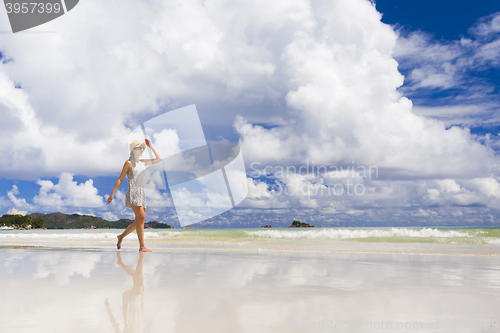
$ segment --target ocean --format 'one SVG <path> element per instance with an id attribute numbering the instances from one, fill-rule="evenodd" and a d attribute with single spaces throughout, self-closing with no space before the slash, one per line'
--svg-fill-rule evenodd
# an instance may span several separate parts
<path id="1" fill-rule="evenodd" d="M 159 251 L 176 251 L 186 249 L 257 252 L 262 251 L 287 252 L 291 251 L 306 252 L 389 253 L 484 255 L 500 255 L 500 228 L 416 227 L 374 227 L 372 228 L 341 228 L 289 229 L 285 228 L 267 229 L 157 229 L 144 230 L 146 245 Z M 86 248 L 115 249 L 116 236 L 123 231 L 119 229 L 99 229 L 97 230 L 0 230 L 0 246 L 5 247 L 18 246 L 60 248 Z M 124 249 L 132 248 L 138 242 L 134 232 L 124 240 Z"/>

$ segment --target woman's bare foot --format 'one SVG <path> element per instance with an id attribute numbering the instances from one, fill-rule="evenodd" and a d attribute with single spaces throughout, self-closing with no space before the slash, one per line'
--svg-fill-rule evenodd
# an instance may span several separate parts
<path id="1" fill-rule="evenodd" d="M 117 245 L 117 249 L 121 249 L 121 244 L 123 239 L 124 238 L 120 236 L 122 235 L 117 235 L 118 240 Z"/>
<path id="2" fill-rule="evenodd" d="M 116 264 L 120 265 L 120 263 L 123 263 L 120 252 L 117 252 L 117 260 Z"/>
<path id="3" fill-rule="evenodd" d="M 138 250 L 141 252 L 152 252 L 152 251 L 145 247 L 143 247 Z"/>

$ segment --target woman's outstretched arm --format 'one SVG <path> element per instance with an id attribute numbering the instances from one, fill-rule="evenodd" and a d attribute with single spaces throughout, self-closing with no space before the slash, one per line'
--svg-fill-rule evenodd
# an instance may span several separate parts
<path id="1" fill-rule="evenodd" d="M 114 194 L 121 184 L 122 183 L 125 176 L 132 167 L 131 161 L 129 160 L 127 160 L 124 165 L 122 169 L 122 171 L 118 179 L 115 184 L 111 194 L 108 198 L 107 202 L 108 202 L 109 205 L 112 202 Z"/>

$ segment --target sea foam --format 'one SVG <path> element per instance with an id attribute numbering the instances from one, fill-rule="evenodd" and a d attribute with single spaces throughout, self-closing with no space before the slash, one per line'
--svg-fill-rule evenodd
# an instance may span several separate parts
<path id="1" fill-rule="evenodd" d="M 441 230 L 429 228 L 416 229 L 400 228 L 380 229 L 326 229 L 304 230 L 269 230 L 247 231 L 247 235 L 263 238 L 277 238 L 298 239 L 302 238 L 313 239 L 351 239 L 376 237 L 380 238 L 393 237 L 419 237 L 423 238 L 434 237 L 444 237 L 448 238 L 455 237 L 473 237 L 466 232 L 451 230 Z"/>
<path id="2" fill-rule="evenodd" d="M 0 239 L 59 239 L 63 239 L 86 240 L 86 239 L 97 240 L 101 239 L 103 240 L 107 239 L 111 239 L 115 240 L 119 233 L 99 232 L 92 232 L 70 233 L 64 233 L 54 232 L 56 233 L 40 232 L 33 233 L 22 231 L 24 232 L 16 232 L 0 233 Z M 165 231 L 157 232 L 151 232 L 145 231 L 144 235 L 146 239 L 161 239 L 179 236 L 181 234 L 178 232 Z"/>

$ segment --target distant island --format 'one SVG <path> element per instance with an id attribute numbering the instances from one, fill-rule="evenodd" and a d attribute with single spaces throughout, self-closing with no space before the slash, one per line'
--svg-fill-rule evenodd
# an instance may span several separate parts
<path id="1" fill-rule="evenodd" d="M 72 215 L 57 212 L 48 214 L 34 213 L 24 216 L 19 214 L 13 215 L 6 214 L 0 217 L 0 226 L 5 226 L 20 230 L 41 229 L 124 229 L 135 221 L 134 220 L 126 219 L 121 219 L 117 221 L 108 221 L 99 217 L 87 215 L 71 214 Z M 156 229 L 173 228 L 173 227 L 165 223 L 154 221 L 150 222 L 146 222 L 144 228 L 147 229 Z"/>
<path id="2" fill-rule="evenodd" d="M 120 219 L 117 221 L 109 221 L 99 217 L 89 215 L 71 214 L 67 214 L 57 212 L 48 214 L 38 213 L 34 213 L 27 215 L 16 214 L 12 215 L 6 214 L 0 217 L 0 229 L 30 230 L 39 229 L 124 229 L 134 222 L 134 220 L 128 219 Z M 173 227 L 165 223 L 153 221 L 145 223 L 145 229 L 167 229 Z M 288 228 L 314 228 L 314 225 L 304 223 L 298 220 L 294 220 Z M 196 227 L 192 226 L 183 227 L 183 229 L 193 229 L 199 227 L 211 227 L 208 225 L 200 225 Z M 272 225 L 264 225 L 259 228 L 272 228 Z"/>
<path id="3" fill-rule="evenodd" d="M 310 224 L 299 222 L 301 221 L 294 220 L 289 228 L 304 228 L 315 227 L 312 225 L 308 225 Z"/>

